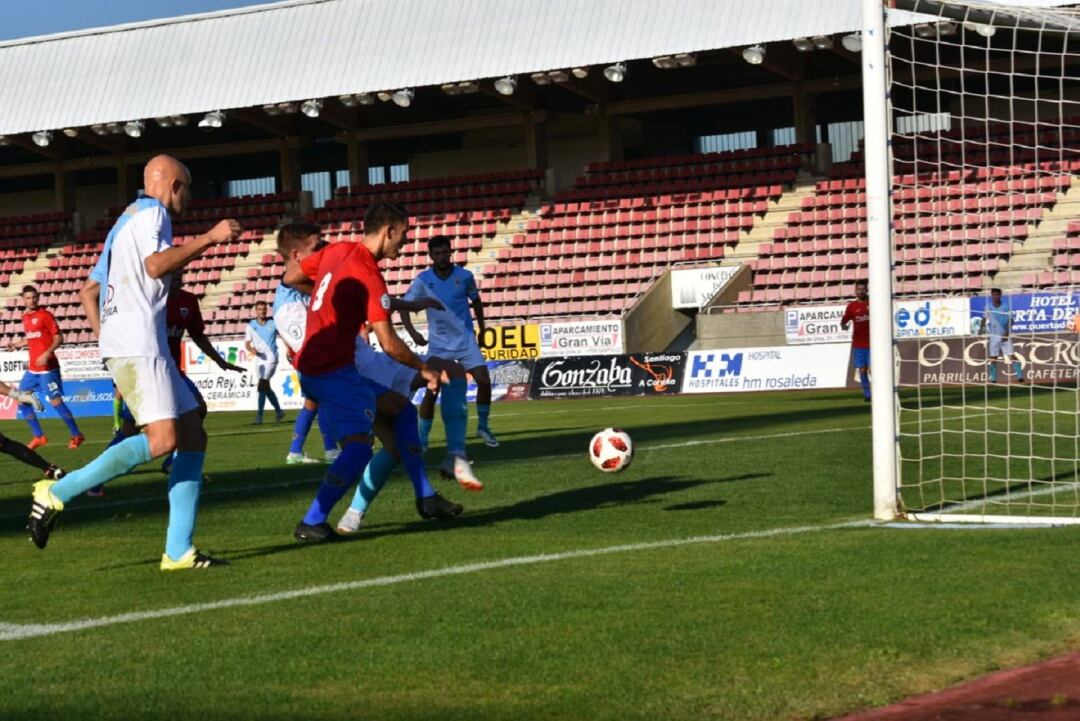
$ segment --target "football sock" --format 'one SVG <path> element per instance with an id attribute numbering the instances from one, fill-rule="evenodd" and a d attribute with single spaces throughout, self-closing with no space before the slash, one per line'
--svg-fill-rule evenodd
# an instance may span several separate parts
<path id="1" fill-rule="evenodd" d="M 107 449 L 93 461 L 87 465 L 66 475 L 52 487 L 52 493 L 59 500 L 64 503 L 92 488 L 128 472 L 132 469 L 152 459 L 148 437 L 142 434 L 136 434 Z"/>
<path id="2" fill-rule="evenodd" d="M 33 450 L 4 436 L 0 436 L 0 453 L 11 456 L 24 463 L 42 470 L 47 470 L 51 465 Z"/>
<path id="3" fill-rule="evenodd" d="M 395 442 L 413 486 L 416 498 L 423 498 L 434 495 L 435 491 L 430 485 L 427 475 L 419 436 L 417 419 L 418 415 L 415 406 L 408 402 L 403 409 L 394 420 L 393 426 Z"/>
<path id="4" fill-rule="evenodd" d="M 337 443 L 329 431 L 330 423 L 326 418 L 322 406 L 320 406 L 317 412 L 318 423 L 320 432 L 322 436 L 325 451 L 337 450 Z"/>
<path id="5" fill-rule="evenodd" d="M 447 450 L 450 455 L 464 455 L 466 447 L 465 441 L 468 412 L 466 396 L 467 384 L 465 378 L 454 378 L 448 383 L 443 385 L 441 399 L 441 413 L 447 440 Z"/>
<path id="6" fill-rule="evenodd" d="M 860 382 L 865 398 L 869 399 L 871 396 L 871 390 L 870 386 L 869 375 L 866 370 L 860 370 L 859 372 Z"/>
<path id="7" fill-rule="evenodd" d="M 385 485 L 398 461 L 386 449 L 382 449 L 374 456 L 365 469 L 362 479 L 358 486 L 350 504 L 351 508 L 362 513 L 366 511 L 371 503 Z"/>
<path id="8" fill-rule="evenodd" d="M 490 430 L 488 425 L 491 406 L 488 404 L 476 404 L 476 408 L 478 416 L 478 429 Z"/>
<path id="9" fill-rule="evenodd" d="M 113 427 L 114 433 L 120 430 L 122 423 L 121 411 L 123 402 L 122 399 L 114 394 L 113 405 Z"/>
<path id="10" fill-rule="evenodd" d="M 997 382 L 997 363 L 992 361 L 989 365 L 989 382 Z"/>
<path id="11" fill-rule="evenodd" d="M 313 525 L 324 523 L 333 507 L 342 497 L 365 469 L 372 457 L 372 447 L 366 443 L 351 442 L 346 444 L 338 458 L 329 468 L 326 477 L 320 486 L 315 499 L 303 519 L 304 524 Z"/>
<path id="12" fill-rule="evenodd" d="M 1024 380 L 1024 376 L 1021 363 L 1018 360 L 1013 363 L 1014 370 L 1018 380 Z"/>
<path id="13" fill-rule="evenodd" d="M 26 404 L 20 404 L 19 411 L 23 419 L 27 422 L 34 437 L 38 437 L 44 435 L 44 433 L 36 414 L 32 407 Z"/>
<path id="14" fill-rule="evenodd" d="M 258 390 L 257 395 L 257 417 L 262 418 L 264 411 L 266 400 L 266 393 L 262 390 Z"/>
<path id="15" fill-rule="evenodd" d="M 172 560 L 178 560 L 193 547 L 192 542 L 197 512 L 205 452 L 197 451 L 178 451 L 175 456 L 170 474 L 168 491 L 169 503 L 169 520 L 167 532 L 165 553 Z"/>
<path id="16" fill-rule="evenodd" d="M 299 454 L 303 452 L 303 447 L 312 425 L 315 419 L 316 411 L 308 409 L 306 405 L 299 410 L 294 425 L 294 430 L 290 449 L 290 453 L 294 453 Z"/>
<path id="17" fill-rule="evenodd" d="M 281 410 L 278 399 L 275 392 L 271 388 L 271 390 L 266 391 L 266 395 L 275 411 L 280 414 Z"/>
<path id="18" fill-rule="evenodd" d="M 80 431 L 70 410 L 62 400 L 58 405 L 54 406 L 55 409 L 67 426 L 72 436 L 76 436 L 80 435 Z"/>
<path id="19" fill-rule="evenodd" d="M 171 473 L 171 469 L 177 452 L 174 451 L 173 453 L 166 455 L 166 456 L 161 465 L 162 471 L 166 473 Z"/>
<path id="20" fill-rule="evenodd" d="M 419 436 L 424 446 L 429 445 L 429 438 L 434 419 L 432 418 L 421 418 L 419 420 Z"/>

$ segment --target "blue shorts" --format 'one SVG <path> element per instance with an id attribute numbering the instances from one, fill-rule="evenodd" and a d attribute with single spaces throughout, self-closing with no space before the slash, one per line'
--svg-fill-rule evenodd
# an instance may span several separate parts
<path id="1" fill-rule="evenodd" d="M 866 348 L 853 348 L 853 364 L 856 369 L 867 368 L 870 366 L 870 349 Z"/>
<path id="2" fill-rule="evenodd" d="M 62 397 L 63 389 L 60 371 L 58 369 L 39 373 L 28 371 L 24 374 L 19 386 L 20 391 L 36 391 L 47 399 L 51 401 Z"/>
<path id="3" fill-rule="evenodd" d="M 182 373 L 181 374 L 181 378 L 185 386 L 190 390 L 196 401 L 201 407 L 206 405 L 205 401 L 200 391 L 194 382 L 189 377 Z"/>
<path id="4" fill-rule="evenodd" d="M 353 364 L 329 373 L 317 375 L 300 373 L 300 384 L 304 396 L 317 402 L 329 425 L 329 434 L 339 443 L 345 438 L 352 435 L 371 434 L 375 415 L 376 386 L 361 376 Z"/>

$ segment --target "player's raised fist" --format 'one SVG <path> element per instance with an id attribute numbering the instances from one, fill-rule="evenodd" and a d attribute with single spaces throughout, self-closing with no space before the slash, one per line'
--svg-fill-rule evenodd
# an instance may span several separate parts
<path id="1" fill-rule="evenodd" d="M 211 242 L 216 243 L 228 242 L 238 238 L 243 229 L 237 220 L 233 219 L 227 219 L 219 222 L 205 234 Z"/>

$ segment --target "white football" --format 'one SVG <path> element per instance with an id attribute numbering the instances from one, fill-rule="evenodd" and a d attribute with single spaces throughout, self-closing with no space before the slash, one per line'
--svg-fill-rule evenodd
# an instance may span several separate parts
<path id="1" fill-rule="evenodd" d="M 595 434 L 590 442 L 589 449 L 589 456 L 594 466 L 603 472 L 611 473 L 621 471 L 630 465 L 633 457 L 633 446 L 630 436 L 624 431 L 619 429 L 607 428 Z"/>

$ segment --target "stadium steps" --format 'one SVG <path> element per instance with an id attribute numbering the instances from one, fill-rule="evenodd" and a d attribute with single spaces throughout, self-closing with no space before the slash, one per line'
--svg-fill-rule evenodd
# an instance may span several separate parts
<path id="1" fill-rule="evenodd" d="M 251 242 L 244 257 L 238 259 L 236 266 L 222 274 L 220 281 L 216 284 L 208 285 L 201 306 L 203 311 L 216 310 L 222 302 L 230 298 L 236 289 L 236 284 L 247 281 L 249 269 L 263 266 L 262 259 L 267 254 L 276 254 L 276 233 L 265 233 L 260 239 Z"/>
<path id="2" fill-rule="evenodd" d="M 995 275 L 987 278 L 983 288 L 998 287 L 1014 289 L 1031 284 L 1031 276 L 1040 272 L 1052 270 L 1053 240 L 1064 237 L 1069 223 L 1080 219 L 1080 176 L 1072 176 L 1070 187 L 1050 210 L 1044 214 L 1039 222 L 1029 227 L 1029 233 L 1026 241 L 1014 243 L 1012 254 Z"/>
<path id="3" fill-rule="evenodd" d="M 530 197 L 525 207 L 510 217 L 506 222 L 498 222 L 495 235 L 485 239 L 481 249 L 468 254 L 465 267 L 479 277 L 483 277 L 486 270 L 493 270 L 498 260 L 499 251 L 512 245 L 514 235 L 528 232 L 528 222 L 539 218 L 541 205 L 538 199 Z"/>
<path id="4" fill-rule="evenodd" d="M 22 288 L 26 285 L 33 285 L 38 282 L 37 275 L 42 272 L 49 270 L 50 262 L 61 253 L 64 246 L 63 242 L 59 242 L 50 246 L 35 259 L 26 263 L 21 272 L 12 275 L 7 286 L 0 289 L 0 307 L 8 307 L 13 299 L 20 296 Z"/>
<path id="5" fill-rule="evenodd" d="M 755 222 L 750 231 L 742 235 L 737 245 L 725 255 L 725 259 L 748 263 L 758 258 L 760 247 L 772 241 L 776 229 L 787 225 L 789 214 L 800 210 L 803 199 L 815 195 L 817 183 L 824 178 L 818 177 L 804 177 L 797 180 L 793 187 L 775 201 L 770 201 L 770 205 L 764 216 Z"/>

